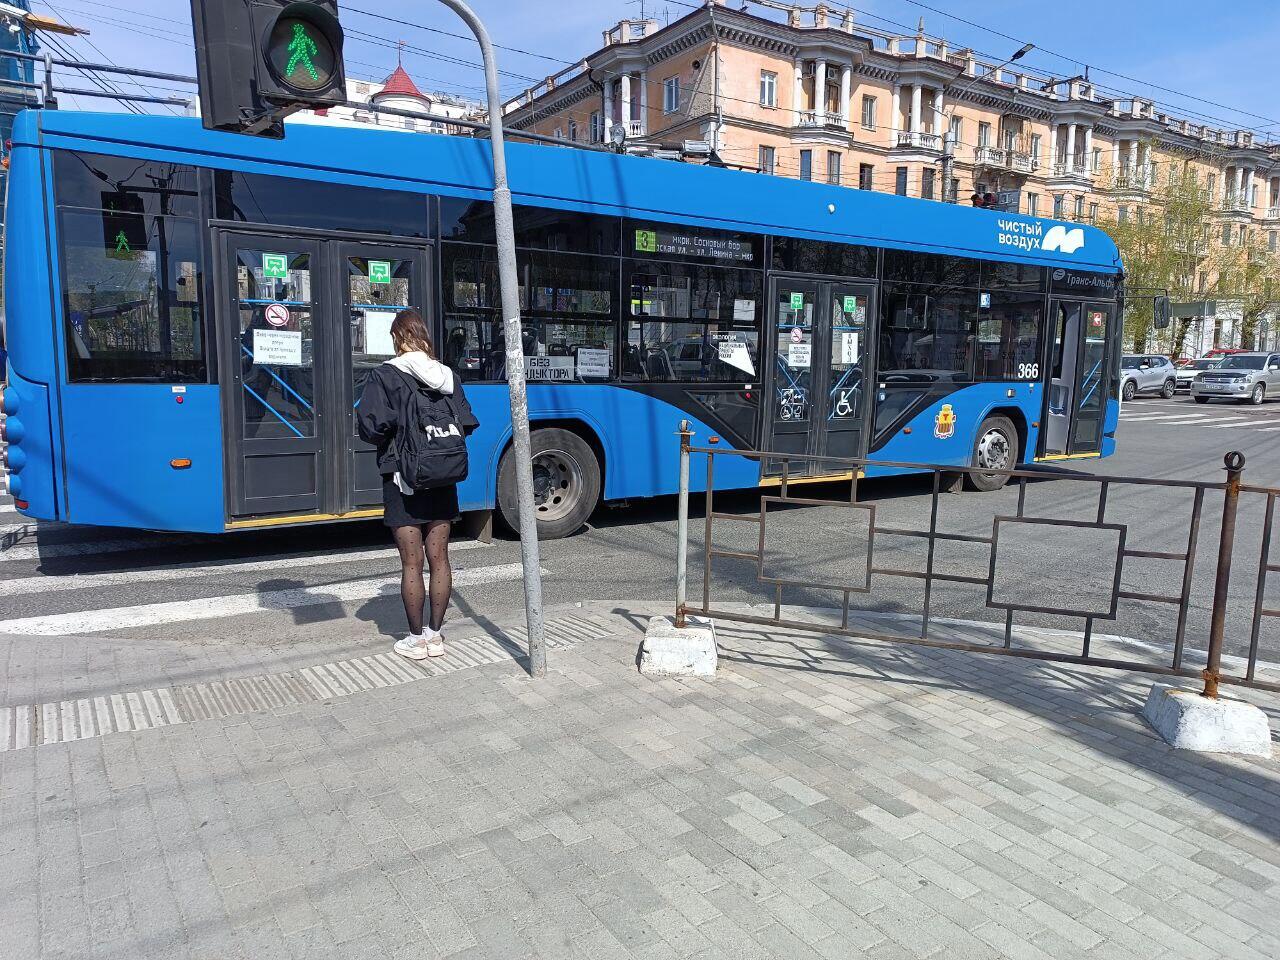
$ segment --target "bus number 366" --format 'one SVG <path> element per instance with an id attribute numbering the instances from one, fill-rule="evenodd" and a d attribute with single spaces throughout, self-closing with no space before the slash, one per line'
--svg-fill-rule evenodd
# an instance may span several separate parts
<path id="1" fill-rule="evenodd" d="M 1017 378 L 1023 380 L 1037 380 L 1039 377 L 1039 363 L 1021 363 L 1018 365 Z"/>

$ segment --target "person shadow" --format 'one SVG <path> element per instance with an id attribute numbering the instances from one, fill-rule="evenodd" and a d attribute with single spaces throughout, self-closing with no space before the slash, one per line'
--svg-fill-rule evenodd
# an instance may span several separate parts
<path id="1" fill-rule="evenodd" d="M 276 609 L 289 611 L 296 625 L 308 625 L 341 619 L 347 616 L 342 600 L 335 594 L 327 592 L 324 586 L 308 586 L 299 580 L 291 578 L 273 578 L 257 583 L 256 588 L 264 608 L 269 610 Z"/>

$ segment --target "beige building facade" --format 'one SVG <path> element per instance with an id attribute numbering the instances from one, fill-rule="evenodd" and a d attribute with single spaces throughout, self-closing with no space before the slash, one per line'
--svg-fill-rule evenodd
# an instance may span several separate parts
<path id="1" fill-rule="evenodd" d="M 924 32 L 902 37 L 864 26 L 849 11 L 768 3 L 778 20 L 711 1 L 668 26 L 653 20 L 625 20 L 603 33 L 598 51 L 509 101 L 503 110 L 509 127 L 573 141 L 603 143 L 622 132 L 626 151 L 664 156 L 716 157 L 727 166 L 937 200 L 991 193 L 1006 212 L 1102 223 L 1142 215 L 1167 180 L 1191 175 L 1214 212 L 1205 243 L 1264 239 L 1274 252 L 1280 245 L 1280 143 L 1262 143 L 1252 131 L 1226 130 L 1163 114 L 1152 101 L 1108 95 L 1084 77 L 1056 78 L 990 61 Z M 947 151 L 953 159 L 949 184 L 943 183 Z"/>

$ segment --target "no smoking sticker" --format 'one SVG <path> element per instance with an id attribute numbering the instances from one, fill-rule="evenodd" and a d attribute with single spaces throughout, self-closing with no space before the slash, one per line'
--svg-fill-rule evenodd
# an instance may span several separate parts
<path id="1" fill-rule="evenodd" d="M 282 327 L 287 325 L 290 320 L 290 313 L 288 309 L 284 304 L 278 303 L 271 303 L 265 309 L 265 318 L 269 324 L 275 327 Z"/>

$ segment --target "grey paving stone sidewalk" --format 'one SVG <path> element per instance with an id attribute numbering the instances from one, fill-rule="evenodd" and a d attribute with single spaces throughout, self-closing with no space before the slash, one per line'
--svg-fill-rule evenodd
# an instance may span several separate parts
<path id="1" fill-rule="evenodd" d="M 634 670 L 638 630 L 621 627 L 617 634 L 553 652 L 551 677 L 534 683 L 510 660 L 337 698 L 0 753 L 0 958 L 209 958 L 445 957 L 656 958 L 852 957 L 1273 958 L 1279 955 L 1280 763 L 1176 754 L 1150 733 L 1134 713 L 1146 682 L 1031 663 L 722 627 L 722 675 L 713 682 L 651 681 Z"/>

